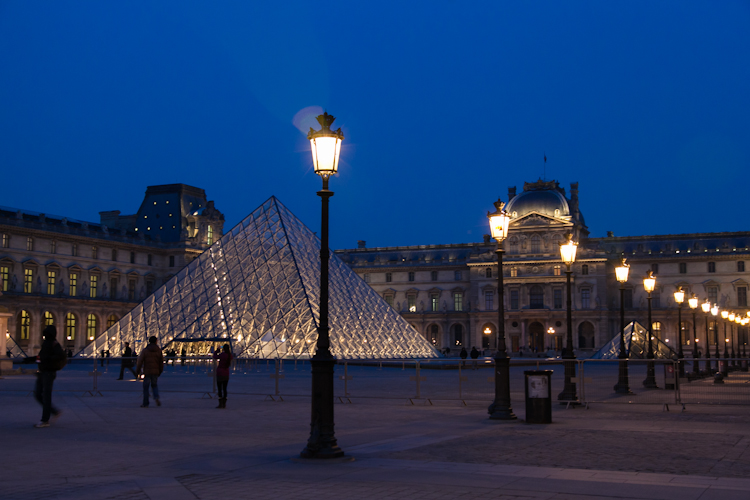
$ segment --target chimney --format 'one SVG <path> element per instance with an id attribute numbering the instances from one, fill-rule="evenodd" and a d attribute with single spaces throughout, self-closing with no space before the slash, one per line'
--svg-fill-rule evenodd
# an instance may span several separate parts
<path id="1" fill-rule="evenodd" d="M 508 188 L 508 202 L 510 202 L 516 195 L 516 186 L 513 186 Z"/>
<path id="2" fill-rule="evenodd" d="M 579 211 L 578 204 L 579 206 L 578 191 L 578 182 L 571 182 L 571 192 L 570 205 L 571 214 L 575 219 L 579 219 Z"/>
<path id="3" fill-rule="evenodd" d="M 359 249 L 363 249 L 366 248 L 366 241 L 364 240 L 358 240 L 357 243 Z"/>

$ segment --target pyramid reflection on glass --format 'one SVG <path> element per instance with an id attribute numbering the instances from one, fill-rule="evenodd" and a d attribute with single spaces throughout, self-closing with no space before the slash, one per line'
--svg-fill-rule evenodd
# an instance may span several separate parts
<path id="1" fill-rule="evenodd" d="M 196 259 L 83 350 L 79 355 L 89 357 L 108 349 L 112 356 L 119 356 L 126 340 L 140 352 L 149 336 L 156 335 L 162 348 L 177 349 L 178 356 L 185 347 L 192 353 L 203 354 L 218 344 L 231 343 L 235 357 L 305 359 L 314 355 L 319 314 L 320 260 L 320 240 L 275 197 L 271 197 Z M 424 358 L 437 356 L 435 349 L 353 271 L 331 252 L 330 273 L 329 321 L 332 353 L 338 358 Z"/>

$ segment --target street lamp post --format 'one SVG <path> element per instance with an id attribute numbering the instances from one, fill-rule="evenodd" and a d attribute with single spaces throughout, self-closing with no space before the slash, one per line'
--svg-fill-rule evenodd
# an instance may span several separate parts
<path id="1" fill-rule="evenodd" d="M 735 337 L 739 342 L 739 336 L 737 330 L 737 335 L 734 334 L 735 330 L 734 329 L 733 320 L 728 320 L 730 321 L 729 326 L 730 335 L 729 336 L 731 340 L 731 355 L 732 361 L 731 366 L 732 370 L 736 371 L 737 367 L 736 353 L 735 348 L 735 342 L 736 344 Z M 726 315 L 729 316 L 729 314 Z"/>
<path id="2" fill-rule="evenodd" d="M 312 381 L 311 432 L 307 445 L 300 454 L 301 458 L 330 459 L 342 457 L 344 453 L 337 443 L 334 431 L 334 366 L 336 361 L 330 350 L 329 326 L 328 319 L 329 277 L 329 199 L 334 193 L 328 189 L 329 178 L 337 173 L 341 143 L 344 138 L 340 128 L 333 132 L 330 127 L 336 118 L 326 112 L 316 118 L 321 127 L 321 131 L 316 131 L 311 128 L 308 135 L 311 145 L 315 173 L 322 177 L 322 190 L 317 192 L 322 201 L 322 212 L 320 257 L 321 261 L 319 321 L 316 351 L 311 360 Z"/>
<path id="3" fill-rule="evenodd" d="M 674 292 L 674 297 L 675 301 L 678 305 L 678 364 L 679 366 L 678 371 L 680 379 L 685 377 L 684 364 L 683 340 L 682 329 L 681 312 L 685 297 L 685 293 L 680 286 L 677 291 Z"/>
<path id="4" fill-rule="evenodd" d="M 700 371 L 698 357 L 699 356 L 698 349 L 698 341 L 696 327 L 696 312 L 698 305 L 698 299 L 693 292 L 688 302 L 690 308 L 692 312 L 693 322 L 693 363 L 692 372 L 694 377 L 697 378 L 700 376 Z"/>
<path id="5" fill-rule="evenodd" d="M 729 342 L 729 337 L 727 337 L 727 325 L 728 311 L 722 309 L 721 316 L 723 320 L 724 334 L 724 338 L 725 342 L 724 347 L 724 356 L 725 360 L 722 366 L 722 374 L 726 377 L 729 373 L 729 352 L 728 348 Z M 731 324 L 730 327 L 730 336 L 731 338 L 731 330 Z"/>
<path id="6" fill-rule="evenodd" d="M 711 364 L 710 348 L 709 331 L 708 316 L 710 313 L 711 306 L 710 302 L 707 298 L 706 301 L 701 304 L 701 308 L 705 315 L 705 335 L 706 343 L 705 348 L 706 362 L 706 366 L 705 375 L 710 376 L 712 371 Z"/>
<path id="7" fill-rule="evenodd" d="M 619 394 L 632 394 L 629 387 L 628 356 L 628 350 L 626 349 L 624 337 L 625 321 L 624 295 L 625 289 L 625 284 L 627 281 L 630 267 L 623 256 L 620 266 L 615 267 L 616 280 L 620 283 L 620 345 L 618 357 L 619 361 L 619 372 L 618 381 L 614 388 L 615 392 Z"/>
<path id="8" fill-rule="evenodd" d="M 488 408 L 489 418 L 493 420 L 513 420 L 517 418 L 512 410 L 510 395 L 510 379 L 509 368 L 510 360 L 507 353 L 505 334 L 504 299 L 503 268 L 502 262 L 503 250 L 503 242 L 508 234 L 510 217 L 503 208 L 505 204 L 499 199 L 494 204 L 496 211 L 487 215 L 489 220 L 491 235 L 497 242 L 497 252 L 498 266 L 497 272 L 498 278 L 498 311 L 497 350 L 494 357 L 495 371 L 495 396 L 493 402 Z"/>
<path id="9" fill-rule="evenodd" d="M 647 359 L 649 360 L 647 363 L 647 374 L 646 378 L 643 382 L 643 386 L 648 389 L 653 389 L 658 388 L 655 378 L 655 370 L 653 344 L 653 339 L 652 306 L 652 293 L 655 288 L 656 279 L 653 275 L 653 271 L 649 271 L 647 275 L 643 280 L 644 284 L 644 288 L 647 293 L 648 309 L 648 346 Z"/>
<path id="10" fill-rule="evenodd" d="M 567 323 L 566 346 L 562 356 L 564 363 L 564 387 L 562 392 L 558 396 L 558 400 L 562 402 L 574 403 L 578 403 L 576 383 L 572 381 L 576 375 L 575 355 L 573 347 L 572 332 L 572 318 L 571 267 L 575 260 L 577 249 L 577 243 L 572 241 L 572 234 L 568 233 L 566 236 L 567 241 L 560 245 L 561 258 L 566 265 L 566 270 L 567 282 L 566 289 Z"/>
<path id="11" fill-rule="evenodd" d="M 718 319 L 719 309 L 718 304 L 714 304 L 710 311 L 714 318 L 713 322 L 714 328 L 714 338 L 716 347 L 715 351 L 716 363 L 716 367 L 717 373 L 714 380 L 714 383 L 723 383 L 724 374 L 722 369 L 722 365 L 720 359 L 720 349 L 718 341 Z"/>
<path id="12" fill-rule="evenodd" d="M 747 328 L 745 328 L 743 332 L 742 352 L 741 356 L 740 367 L 741 372 L 748 372 L 747 350 L 746 346 L 747 342 Z M 746 318 L 739 319 L 739 315 L 736 321 L 738 324 L 737 330 L 738 334 L 738 345 L 739 343 L 739 327 L 747 325 L 750 319 Z M 747 315 L 750 316 L 750 310 Z"/>

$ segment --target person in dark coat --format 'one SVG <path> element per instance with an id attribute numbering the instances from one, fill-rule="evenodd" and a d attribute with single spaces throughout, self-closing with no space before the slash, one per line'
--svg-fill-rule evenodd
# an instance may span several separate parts
<path id="1" fill-rule="evenodd" d="M 468 354 L 465 348 L 466 347 L 462 347 L 461 352 L 460 350 L 460 355 L 461 359 L 466 359 Z"/>
<path id="2" fill-rule="evenodd" d="M 143 384 L 143 403 L 141 407 L 145 408 L 149 406 L 149 386 L 152 386 L 153 395 L 157 406 L 161 406 L 158 389 L 158 378 L 163 371 L 164 366 L 162 350 L 157 343 L 157 337 L 151 336 L 147 347 L 141 351 L 137 361 L 136 373 L 140 374 L 142 370 L 144 375 Z"/>
<path id="3" fill-rule="evenodd" d="M 471 351 L 470 353 L 470 357 L 473 359 L 477 359 L 479 356 L 479 351 L 473 346 Z"/>
<path id="4" fill-rule="evenodd" d="M 227 392 L 227 388 L 230 372 L 232 357 L 229 344 L 225 344 L 221 353 L 214 353 L 213 357 L 219 361 L 216 367 L 216 374 L 217 388 L 219 399 L 219 405 L 215 408 L 226 408 Z"/>
<path id="5" fill-rule="evenodd" d="M 125 349 L 122 355 L 121 360 L 121 365 L 119 377 L 118 376 L 117 380 L 123 380 L 124 369 L 129 369 L 137 381 L 136 371 L 133 368 L 133 357 L 134 355 L 129 345 L 129 342 L 125 342 Z"/>
<path id="6" fill-rule="evenodd" d="M 66 359 L 66 353 L 56 339 L 56 329 L 54 325 L 47 325 L 43 332 L 43 342 L 39 353 L 37 357 L 38 369 L 36 384 L 34 394 L 36 400 L 41 404 L 43 408 L 41 421 L 34 426 L 38 428 L 49 427 L 49 421 L 51 416 L 56 418 L 61 415 L 61 411 L 52 405 L 52 395 L 53 385 L 57 372 Z"/>

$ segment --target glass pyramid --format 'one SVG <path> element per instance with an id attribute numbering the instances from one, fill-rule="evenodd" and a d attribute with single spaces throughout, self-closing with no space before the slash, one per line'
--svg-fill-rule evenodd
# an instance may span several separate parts
<path id="1" fill-rule="evenodd" d="M 178 356 L 184 349 L 192 354 L 206 354 L 218 344 L 230 343 L 236 357 L 306 359 L 314 355 L 319 314 L 320 260 L 320 240 L 275 197 L 271 197 L 185 268 L 80 352 L 79 356 L 90 357 L 103 350 L 109 350 L 112 356 L 119 356 L 126 340 L 139 352 L 145 347 L 149 336 L 156 335 L 163 349 L 176 349 Z M 352 270 L 331 252 L 329 264 L 329 322 L 332 354 L 339 359 L 386 358 L 418 358 L 437 357 L 437 351 Z"/>
<path id="2" fill-rule="evenodd" d="M 630 359 L 646 359 L 646 355 L 648 351 L 648 340 L 647 333 L 644 327 L 637 322 L 631 322 L 624 328 L 624 343 Z M 618 359 L 620 348 L 620 333 L 617 333 L 613 338 L 599 350 L 590 357 L 590 359 Z M 655 358 L 676 359 L 677 355 L 673 349 L 667 344 L 661 340 L 655 337 L 652 344 Z"/>

